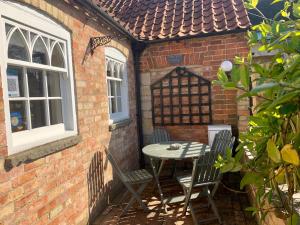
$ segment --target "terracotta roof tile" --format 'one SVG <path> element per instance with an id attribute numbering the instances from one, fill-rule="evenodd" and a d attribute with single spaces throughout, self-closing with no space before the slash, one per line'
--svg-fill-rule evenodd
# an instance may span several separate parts
<path id="1" fill-rule="evenodd" d="M 250 24 L 247 12 L 243 4 L 243 0 L 90 0 L 123 26 L 136 37 L 142 40 L 150 40 L 171 38 L 181 36 L 181 37 L 206 33 L 228 31 L 238 29 L 248 28 Z"/>

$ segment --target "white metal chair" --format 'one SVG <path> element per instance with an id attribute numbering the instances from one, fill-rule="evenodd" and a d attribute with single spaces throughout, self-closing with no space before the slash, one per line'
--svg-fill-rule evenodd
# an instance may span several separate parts
<path id="1" fill-rule="evenodd" d="M 125 214 L 126 214 L 127 210 L 131 207 L 135 200 L 136 200 L 145 211 L 149 211 L 147 207 L 143 202 L 140 196 L 140 195 L 144 190 L 148 183 L 152 181 L 153 177 L 146 169 L 131 171 L 126 173 L 122 172 L 112 154 L 106 149 L 105 150 L 107 157 L 111 164 L 115 172 L 127 189 L 127 193 L 131 193 L 132 196 L 127 205 L 123 210 L 121 216 Z M 134 188 L 135 184 L 136 185 L 140 187 L 136 190 Z"/>
<path id="2" fill-rule="evenodd" d="M 199 157 L 193 161 L 193 167 L 192 174 L 177 177 L 178 182 L 180 183 L 184 191 L 185 197 L 185 202 L 183 211 L 183 215 L 186 214 L 187 208 L 189 207 L 191 212 L 194 223 L 196 224 L 208 222 L 212 220 L 218 220 L 221 224 L 221 219 L 217 209 L 214 202 L 213 197 L 216 191 L 221 179 L 221 172 L 213 166 L 219 154 L 224 156 L 227 148 L 231 148 L 233 146 L 235 138 L 232 136 L 230 131 L 222 130 L 216 135 L 210 152 L 207 152 L 206 154 Z M 208 206 L 210 205 L 215 215 L 215 217 L 202 220 L 197 220 L 193 206 L 191 200 L 197 198 L 200 197 L 208 197 Z M 194 187 L 202 187 L 201 192 L 192 193 Z"/>

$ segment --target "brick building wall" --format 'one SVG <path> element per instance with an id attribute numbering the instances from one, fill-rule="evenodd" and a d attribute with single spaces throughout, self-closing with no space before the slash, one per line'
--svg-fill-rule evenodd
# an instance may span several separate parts
<path id="1" fill-rule="evenodd" d="M 0 225 L 62 225 L 87 224 L 88 219 L 93 217 L 109 200 L 108 192 L 113 193 L 118 184 L 111 182 L 114 176 L 111 166 L 106 160 L 104 152 L 104 146 L 108 146 L 116 155 L 121 167 L 125 169 L 132 169 L 138 167 L 138 142 L 137 137 L 135 85 L 132 53 L 129 41 L 112 41 L 109 45 L 118 49 L 128 58 L 129 108 L 131 121 L 127 126 L 109 132 L 109 118 L 106 79 L 104 48 L 100 47 L 83 61 L 90 37 L 105 35 L 108 31 L 102 27 L 100 22 L 86 12 L 72 0 L 68 1 L 53 0 L 49 1 L 43 0 L 25 0 L 19 2 L 29 5 L 62 24 L 71 32 L 75 87 L 78 127 L 82 140 L 77 145 L 27 164 L 22 164 L 7 171 L 3 167 L 4 159 L 7 155 L 7 149 L 5 131 L 3 98 L 0 90 L 0 138 L 1 142 L 0 151 Z"/>
<path id="2" fill-rule="evenodd" d="M 152 44 L 146 48 L 142 55 L 141 76 L 142 85 L 141 89 L 142 97 L 142 111 L 144 135 L 145 143 L 149 143 L 149 138 L 153 130 L 151 108 L 151 94 L 150 85 L 164 76 L 169 72 L 178 66 L 182 66 L 199 75 L 211 81 L 217 79 L 217 71 L 221 63 L 225 60 L 233 60 L 235 56 L 247 56 L 248 52 L 247 44 L 244 33 L 234 33 L 236 34 L 219 35 L 200 38 L 196 38 Z M 247 106 L 237 104 L 235 91 L 224 91 L 220 86 L 213 86 L 212 91 L 212 115 L 213 124 L 228 124 L 232 125 L 235 134 L 237 134 L 237 128 L 245 129 L 246 123 L 242 120 L 246 119 L 247 110 Z M 173 140 L 189 140 L 207 142 L 207 126 L 201 125 L 184 125 L 179 126 L 165 126 L 170 133 Z M 176 65 L 171 65 L 168 61 L 168 56 L 180 55 L 183 61 Z"/>

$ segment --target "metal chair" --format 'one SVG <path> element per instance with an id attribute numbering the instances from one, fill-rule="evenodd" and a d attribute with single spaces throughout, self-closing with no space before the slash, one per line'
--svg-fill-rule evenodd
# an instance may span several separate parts
<path id="1" fill-rule="evenodd" d="M 226 149 L 232 147 L 235 139 L 232 137 L 231 132 L 226 130 L 222 130 L 216 135 L 210 152 L 207 152 L 206 154 L 199 157 L 193 161 L 193 167 L 192 174 L 177 177 L 177 179 L 184 191 L 185 197 L 185 202 L 183 211 L 183 215 L 185 215 L 188 207 L 189 207 L 191 212 L 194 223 L 196 224 L 208 222 L 212 220 L 218 220 L 221 224 L 221 219 L 217 209 L 214 202 L 213 197 L 216 191 L 221 179 L 221 172 L 213 166 L 219 154 L 223 156 L 225 155 Z M 208 204 L 206 207 L 210 205 L 215 215 L 215 217 L 202 220 L 197 220 L 193 206 L 191 200 L 199 197 L 208 197 Z M 193 193 L 193 188 L 202 186 L 202 191 L 200 192 Z"/>
<path id="2" fill-rule="evenodd" d="M 140 196 L 140 195 L 144 190 L 148 183 L 152 181 L 153 177 L 146 169 L 132 171 L 126 173 L 122 172 L 112 154 L 106 149 L 105 150 L 107 157 L 111 164 L 115 172 L 127 189 L 127 191 L 125 194 L 131 193 L 132 196 L 127 205 L 123 210 L 121 214 L 121 216 L 125 214 L 126 214 L 127 210 L 131 207 L 135 200 L 136 200 L 145 211 L 149 211 L 147 207 L 143 202 Z M 140 187 L 136 190 L 132 187 L 136 185 Z"/>

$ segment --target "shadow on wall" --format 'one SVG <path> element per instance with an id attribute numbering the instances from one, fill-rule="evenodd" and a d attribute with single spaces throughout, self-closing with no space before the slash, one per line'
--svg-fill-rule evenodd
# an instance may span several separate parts
<path id="1" fill-rule="evenodd" d="M 104 157 L 102 156 L 106 153 L 98 151 L 94 155 L 91 161 L 88 172 L 87 176 L 88 190 L 89 214 L 89 224 L 91 224 L 95 218 L 106 206 L 109 202 L 109 194 L 111 191 L 112 187 L 111 182 L 104 184 L 104 171 L 106 167 L 107 169 L 107 162 L 104 162 Z"/>

